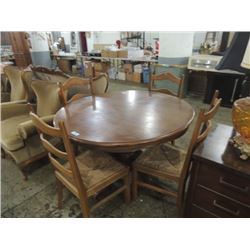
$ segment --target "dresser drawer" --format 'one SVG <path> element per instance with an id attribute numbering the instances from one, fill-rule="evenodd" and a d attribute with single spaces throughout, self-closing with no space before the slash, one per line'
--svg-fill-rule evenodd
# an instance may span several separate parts
<path id="1" fill-rule="evenodd" d="M 247 207 L 243 205 L 237 203 L 229 199 L 223 197 L 217 194 L 207 190 L 199 186 L 197 186 L 195 192 L 193 202 L 192 201 L 193 204 L 202 208 L 213 214 L 217 215 L 219 217 L 223 217 L 227 218 L 232 217 L 241 218 L 239 217 L 246 218 L 250 218 L 250 207 Z"/>
<path id="2" fill-rule="evenodd" d="M 219 217 L 215 215 L 195 205 L 191 205 L 190 210 L 189 209 L 187 217 L 192 218 L 215 218 Z"/>
<path id="3" fill-rule="evenodd" d="M 242 176 L 235 175 L 230 171 L 224 170 L 226 169 L 221 170 L 221 169 L 215 167 L 211 167 L 204 164 L 200 164 L 199 171 L 197 183 L 210 189 L 234 199 L 250 206 L 250 178 L 240 177 Z"/>

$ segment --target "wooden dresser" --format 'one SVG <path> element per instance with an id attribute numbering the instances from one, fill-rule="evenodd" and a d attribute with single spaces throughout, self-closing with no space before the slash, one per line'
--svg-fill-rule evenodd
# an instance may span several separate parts
<path id="1" fill-rule="evenodd" d="M 214 130 L 210 133 L 208 137 L 195 151 L 193 155 L 193 166 L 190 178 L 190 184 L 188 189 L 186 206 L 185 211 L 185 217 L 236 217 L 250 217 L 250 159 L 245 161 L 240 159 L 236 148 L 232 146 L 229 140 L 235 133 L 232 127 L 222 124 L 218 124 Z"/>

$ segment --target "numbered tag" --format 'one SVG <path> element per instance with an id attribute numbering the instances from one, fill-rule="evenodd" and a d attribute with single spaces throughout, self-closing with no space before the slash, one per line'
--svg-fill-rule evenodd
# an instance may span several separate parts
<path id="1" fill-rule="evenodd" d="M 77 132 L 75 131 L 73 131 L 70 133 L 74 136 L 78 136 L 81 135 Z"/>

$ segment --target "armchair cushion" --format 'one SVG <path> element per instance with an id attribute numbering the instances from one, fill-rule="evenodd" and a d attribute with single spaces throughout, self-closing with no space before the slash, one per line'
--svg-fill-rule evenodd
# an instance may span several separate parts
<path id="1" fill-rule="evenodd" d="M 15 116 L 24 115 L 22 114 L 28 115 L 29 113 L 29 109 L 27 103 L 24 103 L 20 101 L 16 101 L 18 102 L 10 102 L 2 103 L 0 104 L 1 112 L 1 118 L 2 122 L 4 120 L 12 117 Z"/>
<path id="2" fill-rule="evenodd" d="M 13 151 L 18 149 L 24 146 L 24 142 L 22 137 L 20 135 L 17 128 L 19 124 L 27 121 L 31 119 L 30 118 L 29 113 L 25 114 L 11 117 L 2 121 L 1 122 L 1 144 L 3 148 L 9 150 L 9 151 Z"/>
<path id="3" fill-rule="evenodd" d="M 18 125 L 17 129 L 19 133 L 19 134 L 23 139 L 27 139 L 28 137 L 33 135 L 37 133 L 36 127 L 35 126 L 32 121 L 33 120 L 28 120 L 30 121 L 26 121 Z M 49 115 L 51 116 L 46 116 L 41 118 L 43 121 L 51 125 L 53 121 L 54 115 Z"/>

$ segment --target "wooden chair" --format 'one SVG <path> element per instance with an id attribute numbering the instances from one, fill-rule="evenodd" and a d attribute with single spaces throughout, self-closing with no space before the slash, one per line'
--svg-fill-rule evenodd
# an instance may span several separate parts
<path id="1" fill-rule="evenodd" d="M 95 95 L 99 95 L 104 93 L 107 92 L 108 86 L 108 78 L 106 74 L 103 73 L 98 76 L 91 78 L 86 78 L 72 77 L 62 84 L 60 84 L 60 88 L 59 95 L 62 105 L 64 106 L 70 102 L 78 99 L 85 96 Z"/>
<path id="2" fill-rule="evenodd" d="M 92 78 L 92 84 L 93 94 L 96 95 L 100 95 L 107 92 L 108 91 L 109 81 L 108 77 L 106 73 L 100 73 L 99 75 Z"/>
<path id="3" fill-rule="evenodd" d="M 153 72 L 151 75 L 151 80 L 148 86 L 149 86 L 149 91 L 152 91 L 159 92 L 171 95 L 176 96 L 181 98 L 183 93 L 184 75 L 180 78 L 170 72 L 167 72 L 157 73 L 156 69 L 159 68 L 168 68 L 171 66 L 167 65 L 161 64 L 157 64 L 153 66 Z M 169 81 L 174 84 L 177 85 L 178 88 L 176 93 L 166 88 L 156 88 L 155 85 L 155 81 Z"/>
<path id="4" fill-rule="evenodd" d="M 192 160 L 191 157 L 194 150 L 198 144 L 205 140 L 211 128 L 211 121 L 218 109 L 222 99 L 215 98 L 212 107 L 207 111 L 201 110 L 198 116 L 192 136 L 187 152 L 175 146 L 168 144 L 168 143 L 159 145 L 153 148 L 147 150 L 139 156 L 133 164 L 132 191 L 134 200 L 137 196 L 138 186 L 153 190 L 160 193 L 171 196 L 175 198 L 179 213 L 181 216 L 183 206 L 185 186 L 190 169 Z M 177 191 L 174 191 L 168 188 L 163 188 L 158 185 L 139 180 L 138 173 L 140 173 L 163 180 L 169 180 L 177 183 Z"/>
<path id="5" fill-rule="evenodd" d="M 65 106 L 72 101 L 76 100 L 85 96 L 88 96 L 93 95 L 92 84 L 92 79 L 90 78 L 86 78 L 72 77 L 62 84 L 60 84 L 59 97 L 62 105 Z"/>
<path id="6" fill-rule="evenodd" d="M 80 201 L 83 217 L 90 217 L 90 210 L 92 211 L 122 192 L 124 193 L 125 202 L 129 203 L 130 199 L 129 168 L 116 161 L 110 156 L 102 152 L 88 150 L 76 156 L 74 154 L 72 145 L 69 139 L 65 125 L 63 121 L 59 122 L 59 128 L 52 127 L 43 122 L 40 118 L 33 113 L 30 113 L 33 122 L 40 132 L 40 137 L 43 145 L 48 152 L 49 158 L 54 168 L 54 172 L 57 179 L 58 187 L 58 207 L 61 208 L 63 195 L 62 190 L 63 186 L 69 189 Z M 98 202 L 90 209 L 88 199 L 120 179 L 124 180 L 122 185 L 113 192 Z M 62 138 L 63 140 L 66 151 L 62 151 L 55 147 L 46 139 L 45 135 L 49 136 Z M 65 164 L 61 164 L 58 160 L 58 158 L 65 161 Z"/>

